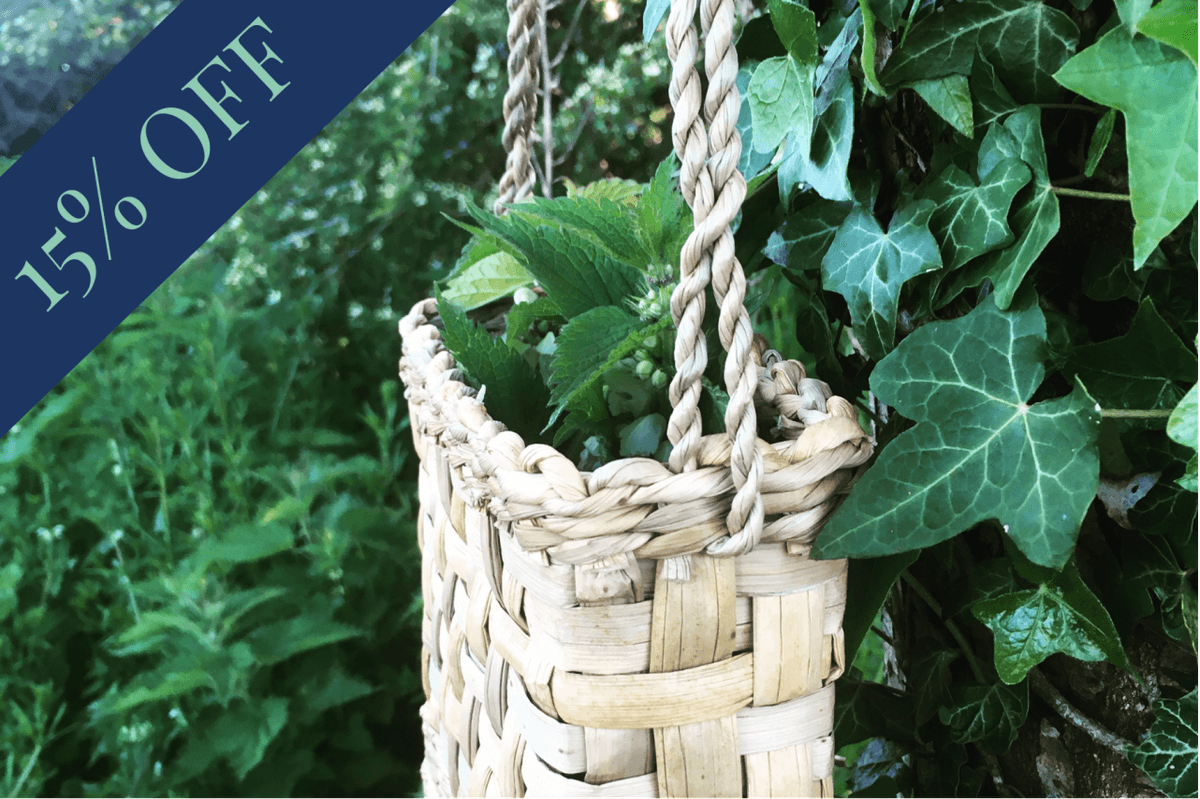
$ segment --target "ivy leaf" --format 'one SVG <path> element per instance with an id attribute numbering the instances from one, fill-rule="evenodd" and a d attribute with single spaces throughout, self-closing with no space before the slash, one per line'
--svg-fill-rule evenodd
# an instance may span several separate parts
<path id="1" fill-rule="evenodd" d="M 953 274 L 948 281 L 944 296 L 949 300 L 966 288 L 977 286 L 986 278 L 991 279 L 997 304 L 1002 309 L 1008 308 L 1034 262 L 1057 233 L 1060 223 L 1058 199 L 1050 187 L 1044 144 L 1040 123 L 1040 109 L 1034 106 L 1025 106 L 1010 115 L 1003 125 L 993 125 L 979 148 L 979 175 L 983 180 L 1007 158 L 1018 157 L 1033 171 L 1034 181 L 1017 194 L 1008 221 L 1017 239 L 1010 247 L 990 252 Z"/>
<path id="2" fill-rule="evenodd" d="M 814 113 L 818 117 L 825 113 L 831 103 L 844 75 L 848 74 L 850 59 L 858 43 L 862 20 L 861 10 L 856 7 L 854 11 L 846 20 L 816 69 L 814 81 L 816 94 Z"/>
<path id="3" fill-rule="evenodd" d="M 946 6 L 942 11 L 924 16 L 910 27 L 905 43 L 894 51 L 880 77 L 882 83 L 891 86 L 953 74 L 969 75 L 976 49 L 992 64 L 1003 83 L 1019 101 L 1032 103 L 1053 102 L 1059 93 L 1051 75 L 1075 53 L 1079 35 L 1078 29 L 1067 15 L 1042 3 L 1023 0 L 964 0 Z"/>
<path id="4" fill-rule="evenodd" d="M 940 244 L 942 262 L 949 268 L 957 268 L 979 255 L 1011 243 L 1014 237 L 1006 221 L 1010 207 L 1017 192 L 1030 181 L 1030 171 L 1018 158 L 1008 158 L 998 164 L 978 184 L 966 173 L 954 165 L 947 166 L 933 181 L 923 188 L 921 197 L 936 203 L 928 226 Z"/>
<path id="5" fill-rule="evenodd" d="M 795 272 L 820 269 L 822 260 L 832 244 L 839 228 L 850 213 L 852 206 L 848 203 L 839 203 L 820 199 L 802 208 L 787 219 L 778 232 L 781 240 L 786 247 L 786 265 L 788 270 Z"/>
<path id="6" fill-rule="evenodd" d="M 853 135 L 854 115 L 854 94 L 849 72 L 843 73 L 830 94 L 829 106 L 816 120 L 810 147 L 805 151 L 801 137 L 789 136 L 778 172 L 778 181 L 781 197 L 785 204 L 793 188 L 800 183 L 807 183 L 821 196 L 829 200 L 846 201 L 852 198 L 847 172 Z"/>
<path id="7" fill-rule="evenodd" d="M 444 325 L 444 342 L 462 369 L 481 386 L 486 387 L 484 401 L 491 415 L 519 434 L 528 442 L 537 441 L 548 416 L 549 391 L 519 352 L 475 325 L 462 310 L 438 295 L 438 310 Z"/>
<path id="8" fill-rule="evenodd" d="M 792 58 L 801 65 L 815 65 L 818 59 L 817 32 L 815 14 L 803 4 L 792 0 L 768 0 L 768 6 L 773 27 Z"/>
<path id="9" fill-rule="evenodd" d="M 880 736 L 899 742 L 918 744 L 916 730 L 907 721 L 915 718 L 916 700 L 914 696 L 900 693 L 885 685 L 844 678 L 838 681 L 838 689 L 835 695 L 834 732 L 839 747 Z"/>
<path id="10" fill-rule="evenodd" d="M 813 101 L 812 86 L 815 64 L 802 64 L 790 55 L 768 59 L 759 64 L 749 82 L 747 96 L 752 116 L 753 146 L 756 151 L 773 153 L 786 136 L 790 136 L 802 149 L 805 141 L 811 141 L 813 126 Z"/>
<path id="11" fill-rule="evenodd" d="M 950 728 L 951 739 L 956 743 L 980 742 L 999 754 L 1007 753 L 1026 718 L 1029 706 L 1028 683 L 1022 682 L 1016 685 L 996 683 L 990 685 L 964 684 L 952 686 L 953 703 L 942 707 L 939 712 L 939 719 Z"/>
<path id="12" fill-rule="evenodd" d="M 1029 398 L 1042 382 L 1047 345 L 1045 319 L 1030 295 L 1004 314 L 990 298 L 962 319 L 926 324 L 907 337 L 895 351 L 877 365 L 870 381 L 874 393 L 918 424 L 891 443 L 821 532 L 814 550 L 815 557 L 871 557 L 931 546 L 989 518 L 999 519 L 1022 552 L 1036 563 L 1059 568 L 1070 556 L 1081 522 L 1099 484 L 1097 445 L 1100 417 L 1096 403 L 1079 383 L 1069 396 L 1028 405 Z"/>
<path id="13" fill-rule="evenodd" d="M 1187 54 L 1193 63 L 1197 63 L 1198 51 L 1198 43 L 1197 4 L 1191 0 L 1163 0 L 1159 4 L 1145 13 L 1136 23 L 1136 30 L 1158 41 L 1176 48 Z"/>
<path id="14" fill-rule="evenodd" d="M 904 13 L 909 4 L 908 0 L 867 0 L 870 6 L 879 22 L 890 31 L 897 31 L 903 19 Z"/>
<path id="15" fill-rule="evenodd" d="M 972 139 L 974 133 L 973 110 L 967 76 L 952 74 L 938 78 L 918 81 L 908 84 L 930 107 L 936 114 L 965 136 Z"/>
<path id="16" fill-rule="evenodd" d="M 1088 152 L 1084 173 L 1088 177 L 1092 177 L 1107 147 L 1113 131 L 1115 122 L 1115 109 L 1110 108 L 1102 117 L 1093 133 Z"/>
<path id="17" fill-rule="evenodd" d="M 1166 434 L 1173 440 L 1194 450 L 1198 449 L 1198 406 L 1197 385 L 1193 385 L 1169 417 Z M 1197 481 L 1197 456 L 1193 455 L 1189 461 L 1184 475 L 1175 481 L 1188 490 L 1196 492 L 1198 488 Z"/>
<path id="18" fill-rule="evenodd" d="M 1197 204 L 1197 66 L 1178 50 L 1134 33 L 1119 25 L 1071 60 L 1054 76 L 1062 85 L 1092 100 L 1119 109 L 1125 117 L 1131 203 L 1136 224 L 1133 235 L 1136 268 L 1140 268 L 1161 240 L 1179 225 Z"/>
<path id="19" fill-rule="evenodd" d="M 517 288 L 532 285 L 533 279 L 514 257 L 504 252 L 496 252 L 475 262 L 449 280 L 442 295 L 447 299 L 467 312 L 509 295 Z"/>
<path id="20" fill-rule="evenodd" d="M 760 152 L 755 145 L 753 116 L 748 90 L 753 70 L 743 67 L 739 71 L 736 83 L 739 93 L 742 98 L 737 125 L 738 132 L 742 139 L 743 145 L 738 168 L 749 182 L 753 180 L 770 164 L 776 151 Z"/>
<path id="21" fill-rule="evenodd" d="M 1188 383 L 1196 378 L 1196 358 L 1158 313 L 1151 301 L 1147 299 L 1141 303 L 1128 332 L 1124 335 L 1110 340 L 1077 348 L 1067 364 L 1068 374 L 1079 378 L 1105 407 L 1131 409 L 1157 409 L 1174 408 L 1185 393 L 1177 383 Z"/>
<path id="22" fill-rule="evenodd" d="M 878 359 L 891 350 L 894 340 L 898 299 L 903 283 L 919 274 L 937 269 L 941 265 L 936 242 L 928 227 L 934 204 L 928 201 L 916 201 L 896 210 L 886 234 L 869 210 L 861 206 L 852 211 L 839 228 L 832 244 L 822 261 L 823 284 L 829 290 L 837 291 L 846 298 L 855 331 L 867 352 Z"/>
<path id="23" fill-rule="evenodd" d="M 977 603 L 972 609 L 976 618 L 990 628 L 994 635 L 994 660 L 998 675 L 1005 683 L 1014 684 L 1023 681 L 1029 670 L 1051 655 L 1060 652 L 1083 661 L 1107 661 L 1130 670 L 1130 664 L 1112 620 L 1104 607 L 1082 580 L 1073 561 L 1058 576 L 1035 589 L 1015 592 Z"/>
<path id="24" fill-rule="evenodd" d="M 1197 769 L 1198 734 L 1197 729 L 1197 690 L 1193 689 L 1190 693 L 1178 700 L 1165 699 L 1154 702 L 1155 720 L 1146 739 L 1126 752 L 1129 760 L 1146 772 L 1159 790 L 1171 797 L 1188 797 L 1196 795 L 1198 786 Z"/>
<path id="25" fill-rule="evenodd" d="M 971 68 L 969 83 L 973 106 L 973 119 L 975 126 L 985 128 L 1018 108 L 1020 104 L 1016 102 L 1000 80 L 994 68 L 983 56 L 977 53 Z"/>
<path id="26" fill-rule="evenodd" d="M 658 449 L 666 429 L 666 420 L 659 414 L 652 414 L 642 417 L 629 424 L 622 427 L 618 433 L 620 444 L 620 455 L 626 457 L 653 456 Z"/>
<path id="27" fill-rule="evenodd" d="M 848 568 L 846 609 L 843 621 L 843 628 L 845 635 L 845 650 L 847 661 L 852 663 L 860 645 L 899 575 L 917 559 L 918 552 L 904 552 L 896 555 L 877 558 L 850 560 Z"/>

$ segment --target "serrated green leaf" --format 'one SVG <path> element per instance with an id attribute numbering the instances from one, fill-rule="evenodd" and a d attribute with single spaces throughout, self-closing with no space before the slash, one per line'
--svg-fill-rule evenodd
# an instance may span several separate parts
<path id="1" fill-rule="evenodd" d="M 1150 300 L 1144 300 L 1140 305 L 1128 332 L 1124 335 L 1110 340 L 1077 348 L 1068 362 L 1068 374 L 1079 376 L 1090 392 L 1104 407 L 1130 409 L 1159 409 L 1174 408 L 1184 395 L 1184 390 L 1177 384 L 1191 382 L 1196 376 L 1196 358 L 1161 317 Z"/>
<path id="2" fill-rule="evenodd" d="M 1119 25 L 1069 61 L 1054 76 L 1064 86 L 1092 100 L 1119 109 L 1125 117 L 1130 192 L 1135 225 L 1133 237 L 1136 268 L 1140 268 L 1160 241 L 1175 229 L 1197 204 L 1197 66 L 1178 50 L 1134 33 Z"/>
<path id="3" fill-rule="evenodd" d="M 1173 440 L 1194 450 L 1198 448 L 1198 409 L 1197 385 L 1193 385 L 1172 413 L 1168 421 L 1167 434 Z M 1189 461 L 1184 475 L 1175 481 L 1183 487 L 1195 493 L 1198 489 L 1197 470 L 1198 458 L 1194 454 Z"/>
<path id="4" fill-rule="evenodd" d="M 509 295 L 518 287 L 533 285 L 533 279 L 514 257 L 504 252 L 497 252 L 474 263 L 449 280 L 443 294 L 445 298 L 467 311 L 472 310 Z"/>
<path id="5" fill-rule="evenodd" d="M 1042 3 L 1023 0 L 964 0 L 946 6 L 938 13 L 924 15 L 909 28 L 904 45 L 895 50 L 880 76 L 881 82 L 892 87 L 915 81 L 942 77 L 949 74 L 969 75 L 976 49 L 992 64 L 1003 83 L 1018 100 L 1031 103 L 1054 102 L 1059 92 L 1051 76 L 1074 54 L 1079 36 L 1079 30 L 1067 15 Z"/>
<path id="6" fill-rule="evenodd" d="M 576 199 L 606 200 L 632 206 L 636 201 L 643 189 L 641 184 L 630 179 L 610 178 L 601 179 L 578 187 L 565 176 L 563 180 L 567 187 L 567 198 Z"/>
<path id="7" fill-rule="evenodd" d="M 1085 662 L 1106 660 L 1122 668 L 1132 668 L 1111 618 L 1100 602 L 1081 579 L 1072 562 L 1055 578 L 1036 589 L 1011 593 L 977 603 L 973 608 L 974 616 L 991 629 L 994 635 L 994 660 L 998 675 L 1005 683 L 1014 684 L 1023 681 L 1029 670 L 1051 655 L 1060 652 Z"/>
<path id="8" fill-rule="evenodd" d="M 18 606 L 17 588 L 23 575 L 23 568 L 20 562 L 11 560 L 0 572 L 0 622 L 4 621 Z"/>
<path id="9" fill-rule="evenodd" d="M 974 133 L 973 109 L 967 76 L 952 74 L 938 78 L 916 81 L 907 86 L 915 91 L 937 115 L 966 137 L 972 138 Z"/>
<path id="10" fill-rule="evenodd" d="M 990 685 L 962 684 L 952 686 L 953 703 L 943 707 L 939 712 L 940 721 L 950 728 L 951 740 L 963 744 L 978 741 L 1000 755 L 1006 753 L 1011 746 L 1027 716 L 1029 703 L 1027 682 L 1014 685 L 995 683 Z"/>
<path id="11" fill-rule="evenodd" d="M 932 202 L 921 200 L 897 209 L 886 233 L 868 210 L 860 206 L 853 210 L 838 229 L 833 242 L 822 261 L 823 284 L 827 289 L 839 292 L 846 298 L 855 331 L 867 352 L 876 359 L 891 351 L 894 340 L 899 293 L 904 282 L 919 274 L 939 268 L 941 264 L 936 241 L 929 230 L 929 219 L 934 207 Z"/>
<path id="12" fill-rule="evenodd" d="M 671 0 L 647 0 L 643 15 L 643 38 L 645 42 L 649 42 L 669 9 Z"/>
<path id="13" fill-rule="evenodd" d="M 267 747 L 283 728 L 288 720 L 288 701 L 281 697 L 267 697 L 258 702 L 245 701 L 237 703 L 224 712 L 204 733 L 213 750 L 227 759 L 239 779 L 244 779 L 249 772 L 261 762 Z"/>
<path id="14" fill-rule="evenodd" d="M 272 522 L 263 525 L 251 524 L 242 524 L 233 526 L 219 535 L 206 539 L 197 556 L 203 565 L 217 560 L 232 563 L 243 563 L 255 561 L 292 548 L 294 544 L 293 534 L 289 527 L 283 524 Z"/>
<path id="15" fill-rule="evenodd" d="M 777 175 L 781 198 L 786 202 L 793 188 L 802 183 L 808 184 L 821 196 L 829 200 L 842 201 L 850 200 L 852 196 L 846 172 L 853 138 L 854 100 L 853 86 L 848 73 L 844 73 L 832 91 L 829 106 L 818 118 L 815 124 L 810 147 L 806 153 L 801 137 L 789 136 Z"/>
<path id="16" fill-rule="evenodd" d="M 172 672 L 162 675 L 155 673 L 145 673 L 141 678 L 117 695 L 114 702 L 101 702 L 97 708 L 97 715 L 105 715 L 123 713 L 135 707 L 149 702 L 181 695 L 205 686 L 211 686 L 212 680 L 205 670 L 194 669 L 185 671 Z"/>
<path id="17" fill-rule="evenodd" d="M 519 434 L 527 443 L 537 441 L 548 417 L 549 391 L 520 353 L 478 327 L 456 306 L 439 298 L 438 309 L 444 324 L 443 340 L 458 364 L 477 385 L 485 388 L 483 400 L 491 416 Z"/>
<path id="18" fill-rule="evenodd" d="M 1115 109 L 1110 108 L 1101 118 L 1094 131 L 1090 143 L 1084 173 L 1087 177 L 1092 177 L 1108 145 L 1115 123 Z"/>
<path id="19" fill-rule="evenodd" d="M 377 687 L 345 673 L 340 663 L 335 663 L 331 669 L 310 682 L 301 693 L 305 711 L 313 715 L 321 713 L 331 708 L 340 706 L 377 691 Z"/>
<path id="20" fill-rule="evenodd" d="M 1026 275 L 1038 257 L 1058 232 L 1060 223 L 1058 199 L 1050 187 L 1044 144 L 1040 124 L 1040 109 L 1026 105 L 1010 115 L 1002 125 L 992 125 L 979 149 L 979 174 L 983 179 L 1008 158 L 1018 157 L 1033 171 L 1034 181 L 1016 195 L 1008 222 L 1017 239 L 1012 245 L 986 254 L 955 273 L 947 280 L 943 296 L 947 302 L 966 288 L 977 286 L 986 278 L 991 280 L 997 305 L 1004 310 L 1011 304 Z"/>
<path id="21" fill-rule="evenodd" d="M 1188 56 L 1194 64 L 1198 61 L 1198 41 L 1197 4 L 1191 0 L 1163 0 L 1159 4 L 1144 14 L 1136 23 L 1136 28 L 1139 32 L 1165 44 L 1177 48 Z"/>
<path id="22" fill-rule="evenodd" d="M 621 262 L 644 269 L 653 260 L 639 237 L 635 211 L 629 204 L 608 198 L 577 195 L 573 197 L 561 197 L 553 199 L 537 198 L 510 206 L 510 213 L 554 222 L 589 238 Z"/>
<path id="23" fill-rule="evenodd" d="M 364 634 L 362 630 L 330 620 L 310 615 L 303 615 L 272 623 L 259 628 L 246 638 L 255 657 L 262 665 L 269 665 L 283 661 L 297 654 Z"/>
<path id="24" fill-rule="evenodd" d="M 850 203 L 839 203 L 820 199 L 803 207 L 787 219 L 779 231 L 780 240 L 787 248 L 786 265 L 788 270 L 795 272 L 820 269 L 821 262 L 835 238 L 838 229 L 846 219 L 853 207 Z"/>
<path id="25" fill-rule="evenodd" d="M 769 59 L 759 64 L 752 75 L 747 90 L 747 98 L 752 116 L 753 146 L 758 152 L 773 153 L 786 136 L 791 135 L 799 141 L 811 140 L 813 123 L 812 92 L 813 66 L 800 64 L 790 56 Z"/>
<path id="26" fill-rule="evenodd" d="M 1044 317 L 1032 298 L 1026 297 L 1005 314 L 989 298 L 964 318 L 922 325 L 876 366 L 870 382 L 875 395 L 918 424 L 890 444 L 818 536 L 814 552 L 817 557 L 871 557 L 930 546 L 992 517 L 1007 525 L 1008 535 L 1033 562 L 1059 568 L 1069 557 L 1080 525 L 1099 483 L 1097 443 L 1100 417 L 1096 403 L 1079 384 L 1068 397 L 1027 404 L 1044 377 L 1046 334 Z"/>
<path id="27" fill-rule="evenodd" d="M 646 338 L 660 331 L 669 318 L 654 325 L 647 325 L 640 319 L 615 306 L 606 306 L 591 310 L 571 320 L 562 330 L 557 339 L 558 343 L 551 376 L 551 401 L 555 407 L 547 426 L 554 423 L 567 408 L 584 410 L 594 420 L 605 412 L 603 399 L 600 393 L 600 379 L 618 361 L 636 350 Z"/>
<path id="28" fill-rule="evenodd" d="M 1013 98 L 998 76 L 995 69 L 982 55 L 977 53 L 973 61 L 970 74 L 969 83 L 973 106 L 973 121 L 975 126 L 985 129 L 1019 107 L 1019 103 Z"/>
<path id="29" fill-rule="evenodd" d="M 1198 786 L 1197 769 L 1198 740 L 1197 721 L 1197 689 L 1178 700 L 1164 699 L 1154 702 L 1155 720 L 1145 740 L 1127 752 L 1130 761 L 1147 773 L 1157 788 L 1170 797 L 1191 797 L 1196 795 Z"/>
<path id="30" fill-rule="evenodd" d="M 818 59 L 818 50 L 815 14 L 803 4 L 792 0 L 768 0 L 768 6 L 773 27 L 790 55 L 799 65 L 815 66 Z"/>
<path id="31" fill-rule="evenodd" d="M 1017 158 L 1007 158 L 990 171 L 978 184 L 967 174 L 954 165 L 947 167 L 934 180 L 923 187 L 919 196 L 935 203 L 928 227 L 939 242 L 942 262 L 949 268 L 958 268 L 970 260 L 989 251 L 1009 245 L 1015 238 L 1007 223 L 1009 209 L 1018 191 L 1031 180 L 1030 170 Z"/>
<path id="32" fill-rule="evenodd" d="M 613 257 L 606 248 L 589 237 L 551 225 L 534 225 L 517 213 L 510 213 L 500 218 L 468 205 L 470 212 L 481 225 L 519 250 L 524 256 L 523 264 L 568 318 L 572 318 L 593 308 L 618 304 L 643 290 L 645 284 L 640 270 Z"/>

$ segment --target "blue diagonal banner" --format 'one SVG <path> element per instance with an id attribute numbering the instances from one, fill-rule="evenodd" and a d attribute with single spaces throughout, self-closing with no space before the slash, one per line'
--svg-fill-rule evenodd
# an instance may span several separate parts
<path id="1" fill-rule="evenodd" d="M 0 431 L 7 431 L 71 370 L 452 4 L 453 0 L 358 0 L 318 5 L 282 0 L 186 0 L 0 178 Z"/>

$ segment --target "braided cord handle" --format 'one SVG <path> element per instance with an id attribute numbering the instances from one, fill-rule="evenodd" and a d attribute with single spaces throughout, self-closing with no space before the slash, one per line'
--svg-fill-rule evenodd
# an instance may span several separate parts
<path id="1" fill-rule="evenodd" d="M 733 44 L 734 0 L 703 0 L 701 12 L 708 90 L 703 104 L 708 131 L 700 120 L 701 86 L 696 64 L 699 47 L 694 21 L 699 0 L 672 0 L 666 30 L 668 54 L 672 65 L 669 93 L 674 113 L 671 137 L 681 164 L 680 190 L 693 211 L 694 229 L 681 252 L 680 281 L 671 299 L 671 313 L 678 332 L 674 351 L 676 374 L 668 389 L 672 410 L 667 432 L 673 447 L 669 465 L 674 472 L 696 469 L 702 431 L 699 403 L 708 356 L 702 325 L 705 312 L 705 288 L 711 283 L 720 308 L 718 328 L 722 347 L 728 352 L 723 376 L 730 398 L 724 421 L 732 442 L 731 471 L 736 491 L 727 521 L 730 536 L 712 543 L 706 552 L 715 557 L 731 557 L 750 551 L 761 538 L 764 514 L 761 496 L 763 461 L 758 442 L 754 396 L 758 374 L 751 356 L 753 331 L 745 305 L 746 280 L 735 254 L 731 225 L 746 196 L 746 182 L 738 167 L 742 144 L 736 126 L 741 100 L 736 85 L 738 62 Z M 508 157 L 494 212 L 501 215 L 509 204 L 531 195 L 534 179 L 528 143 L 536 112 L 538 71 L 537 0 L 508 0 L 509 86 L 504 99 L 504 144 Z"/>
<path id="2" fill-rule="evenodd" d="M 500 181 L 499 197 L 493 208 L 494 213 L 501 215 L 509 204 L 524 199 L 532 194 L 534 179 L 529 144 L 529 136 L 535 121 L 539 75 L 538 0 L 508 0 L 509 27 L 507 32 L 509 84 L 503 102 L 504 129 L 503 142 L 507 154 L 506 169 Z"/>
<path id="3" fill-rule="evenodd" d="M 701 84 L 695 65 L 698 48 L 694 20 L 698 0 L 672 0 L 665 33 L 672 70 L 669 93 L 674 113 L 672 134 L 675 151 L 681 162 L 680 188 L 693 211 L 694 228 L 681 253 L 680 282 L 672 297 L 671 310 L 678 331 L 675 348 L 676 375 L 670 386 L 672 409 L 667 435 L 674 446 L 669 465 L 676 472 L 696 469 L 701 434 L 699 401 L 708 354 L 701 325 L 705 310 L 705 287 L 711 282 L 720 309 L 718 327 L 720 341 L 727 354 L 723 378 L 730 398 L 724 420 L 732 443 L 731 470 L 736 491 L 726 525 L 731 535 L 712 543 L 706 552 L 715 557 L 731 557 L 749 552 L 761 538 L 764 513 L 761 495 L 764 462 L 758 447 L 757 424 L 753 399 L 757 381 L 757 368 L 751 356 L 753 331 L 744 303 L 746 286 L 743 270 L 735 255 L 731 225 L 746 196 L 746 182 L 738 167 L 742 143 L 736 127 L 741 98 L 736 86 L 738 64 L 733 42 L 734 0 L 703 0 L 700 11 L 705 43 L 705 69 L 709 84 L 703 107 L 709 126 L 707 135 L 699 120 Z"/>

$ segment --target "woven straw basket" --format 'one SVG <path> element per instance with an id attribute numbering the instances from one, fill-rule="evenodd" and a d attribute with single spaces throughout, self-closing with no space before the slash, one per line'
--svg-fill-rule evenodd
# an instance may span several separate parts
<path id="1" fill-rule="evenodd" d="M 782 362 L 753 335 L 743 307 L 745 287 L 728 229 L 746 192 L 738 162 L 736 64 L 732 43 L 732 1 L 712 0 L 702 14 L 707 51 L 709 131 L 701 123 L 695 0 L 674 0 L 667 26 L 676 150 L 682 163 L 681 189 L 694 210 L 696 230 L 681 255 L 681 282 L 671 304 L 677 332 L 670 465 L 642 458 L 620 460 L 586 473 L 549 445 L 529 445 L 490 416 L 441 343 L 433 300 L 419 302 L 400 324 L 404 352 L 400 365 L 420 467 L 418 532 L 423 566 L 424 787 L 426 796 L 832 796 L 834 682 L 846 667 L 842 629 L 847 562 L 809 560 L 811 542 L 873 450 L 852 406 L 791 361 Z M 509 161 L 498 210 L 529 193 L 527 138 L 534 114 L 536 0 L 510 0 L 510 90 L 505 102 Z M 704 312 L 704 286 L 711 280 L 721 313 L 730 399 L 726 433 L 701 437 L 695 399 L 706 356 L 699 324 Z M 783 440 L 771 444 L 756 437 L 756 413 L 773 417 Z"/>

